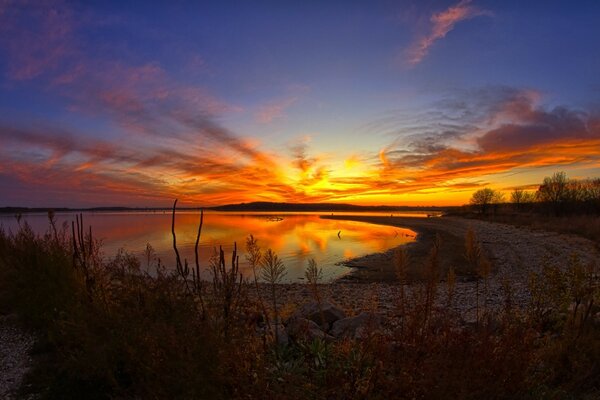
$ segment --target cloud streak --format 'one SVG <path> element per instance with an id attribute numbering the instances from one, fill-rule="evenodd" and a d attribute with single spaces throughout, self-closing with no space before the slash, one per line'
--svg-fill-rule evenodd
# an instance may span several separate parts
<path id="1" fill-rule="evenodd" d="M 407 52 L 407 62 L 410 66 L 414 66 L 420 63 L 428 54 L 432 46 L 438 41 L 444 38 L 449 32 L 453 30 L 456 24 L 462 21 L 483 15 L 490 15 L 489 11 L 483 10 L 471 5 L 472 0 L 462 0 L 454 6 L 452 6 L 441 12 L 433 14 L 430 18 L 431 27 L 428 33 L 418 38 L 409 48 Z"/>

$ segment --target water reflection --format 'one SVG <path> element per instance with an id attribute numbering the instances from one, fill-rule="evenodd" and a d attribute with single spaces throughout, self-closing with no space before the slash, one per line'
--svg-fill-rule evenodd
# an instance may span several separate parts
<path id="1" fill-rule="evenodd" d="M 316 214 L 291 213 L 287 214 L 261 213 L 238 214 L 207 212 L 204 217 L 204 222 L 200 244 L 201 265 L 206 266 L 215 247 L 222 246 L 228 254 L 232 249 L 233 243 L 237 241 L 242 271 L 249 272 L 244 257 L 246 236 L 253 234 L 263 249 L 272 248 L 283 260 L 287 268 L 286 281 L 297 281 L 302 278 L 308 259 L 314 258 L 323 269 L 326 279 L 331 279 L 348 272 L 347 268 L 335 264 L 345 259 L 388 249 L 413 240 L 415 234 L 411 230 L 359 222 L 322 219 Z M 92 225 L 96 237 L 103 239 L 103 253 L 111 257 L 120 247 L 141 257 L 147 243 L 151 244 L 164 264 L 171 266 L 175 264 L 170 229 L 171 217 L 169 212 L 144 213 L 84 213 L 85 226 Z M 182 256 L 192 262 L 199 215 L 195 212 L 177 212 L 176 229 L 178 247 Z M 24 219 L 38 232 L 43 232 L 47 227 L 46 215 L 24 215 Z M 16 229 L 16 222 L 13 217 L 2 216 L 0 221 L 5 228 Z M 56 216 L 59 223 L 72 220 L 73 214 L 60 214 Z M 208 279 L 208 268 L 203 272 Z"/>

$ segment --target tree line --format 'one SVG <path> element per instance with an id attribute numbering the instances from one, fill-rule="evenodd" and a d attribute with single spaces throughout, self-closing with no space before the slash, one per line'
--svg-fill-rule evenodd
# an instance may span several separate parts
<path id="1" fill-rule="evenodd" d="M 545 178 L 536 191 L 517 188 L 510 192 L 508 199 L 504 192 L 486 187 L 475 191 L 470 200 L 470 205 L 476 209 L 479 213 L 486 214 L 491 211 L 496 213 L 500 205 L 509 204 L 514 211 L 542 212 L 557 215 L 580 214 L 600 214 L 600 178 L 586 179 L 571 179 L 567 177 L 566 173 L 561 171 Z"/>

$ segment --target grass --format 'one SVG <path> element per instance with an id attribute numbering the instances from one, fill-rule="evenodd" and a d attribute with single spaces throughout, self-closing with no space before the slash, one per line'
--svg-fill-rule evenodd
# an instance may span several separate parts
<path id="1" fill-rule="evenodd" d="M 507 211 L 487 215 L 479 214 L 465 214 L 460 216 L 483 219 L 493 222 L 504 223 L 519 226 L 526 226 L 534 229 L 562 233 L 572 234 L 584 237 L 591 240 L 600 245 L 600 216 L 596 215 L 585 215 L 555 216 L 537 213 L 528 213 L 522 212 L 518 213 Z"/>
<path id="2" fill-rule="evenodd" d="M 264 328 L 267 318 L 277 318 L 279 312 L 276 285 L 285 270 L 273 252 L 262 253 L 253 237 L 245 244 L 256 275 L 270 278 L 269 298 L 253 301 L 249 293 L 260 285 L 242 278 L 237 267 L 238 254 L 229 257 L 219 250 L 213 260 L 213 282 L 197 282 L 195 269 L 179 258 L 177 268 L 167 269 L 153 257 L 149 247 L 143 268 L 139 260 L 123 252 L 106 261 L 100 257 L 100 246 L 78 218 L 78 226 L 57 228 L 52 225 L 45 235 L 36 235 L 24 222 L 15 234 L 0 232 L 0 310 L 17 313 L 25 326 L 37 332 L 36 365 L 27 382 L 44 399 L 86 398 L 201 399 L 367 399 L 521 399 L 556 398 L 591 399 L 600 395 L 600 326 L 594 321 L 600 299 L 597 268 L 572 259 L 565 262 L 565 269 L 548 268 L 530 278 L 531 306 L 521 311 L 510 307 L 510 286 L 508 282 L 503 312 L 482 311 L 475 325 L 462 326 L 448 296 L 447 306 L 440 306 L 440 280 L 455 281 L 454 270 L 440 270 L 444 247 L 436 241 L 429 252 L 423 280 L 412 284 L 414 290 L 404 291 L 408 256 L 398 252 L 395 271 L 402 284 L 398 286 L 400 325 L 383 331 L 371 329 L 360 339 L 296 341 L 282 347 Z M 467 237 L 465 247 L 484 287 L 490 277 L 474 236 Z M 312 263 L 307 271 L 315 299 L 322 300 L 317 285 L 321 271 Z M 453 285 L 446 285 L 450 295 L 455 290 Z"/>

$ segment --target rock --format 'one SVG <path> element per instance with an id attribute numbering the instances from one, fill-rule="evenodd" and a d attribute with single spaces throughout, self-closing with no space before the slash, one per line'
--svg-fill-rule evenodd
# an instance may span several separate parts
<path id="1" fill-rule="evenodd" d="M 289 337 L 295 340 L 302 340 L 311 341 L 315 339 L 329 340 L 334 339 L 326 333 L 313 321 L 308 319 L 302 318 L 295 318 L 290 320 L 287 326 L 287 333 Z"/>
<path id="2" fill-rule="evenodd" d="M 332 325 L 335 322 L 346 317 L 345 312 L 328 301 L 324 301 L 320 303 L 314 302 L 305 304 L 297 309 L 292 315 L 289 320 L 300 318 L 311 320 L 320 326 L 324 330 L 328 330 Z"/>
<path id="3" fill-rule="evenodd" d="M 277 344 L 281 346 L 287 346 L 289 343 L 289 336 L 287 332 L 286 328 L 283 324 L 279 323 L 277 324 L 271 323 L 269 331 L 273 338 L 273 340 L 277 340 Z"/>
<path id="4" fill-rule="evenodd" d="M 355 316 L 342 319 L 335 322 L 331 330 L 331 334 L 335 337 L 347 337 L 357 339 L 365 338 L 369 333 L 379 329 L 381 325 L 381 318 L 378 314 L 367 312 L 363 312 Z"/>

